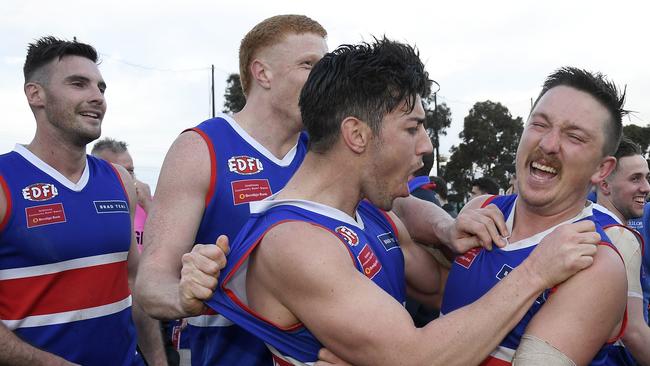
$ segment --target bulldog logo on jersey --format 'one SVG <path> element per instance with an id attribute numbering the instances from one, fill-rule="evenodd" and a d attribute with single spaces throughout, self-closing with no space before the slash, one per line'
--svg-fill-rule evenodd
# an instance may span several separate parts
<path id="1" fill-rule="evenodd" d="M 238 174 L 245 175 L 250 175 L 255 174 L 262 171 L 263 167 L 262 163 L 259 159 L 247 156 L 235 156 L 228 159 L 228 167 L 230 171 Z"/>
<path id="2" fill-rule="evenodd" d="M 339 234 L 340 234 L 347 243 L 351 246 L 355 246 L 360 243 L 359 242 L 359 238 L 355 232 L 349 228 L 345 226 L 340 226 L 335 229 L 335 231 Z"/>
<path id="3" fill-rule="evenodd" d="M 53 198 L 58 195 L 58 191 L 56 187 L 52 184 L 48 183 L 36 183 L 28 186 L 22 189 L 22 194 L 24 199 L 32 201 L 45 201 Z"/>

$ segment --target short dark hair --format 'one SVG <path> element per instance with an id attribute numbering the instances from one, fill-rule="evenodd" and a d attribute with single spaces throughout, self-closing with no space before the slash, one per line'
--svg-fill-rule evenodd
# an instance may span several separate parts
<path id="1" fill-rule="evenodd" d="M 115 154 L 121 154 L 127 151 L 128 144 L 123 141 L 119 141 L 109 137 L 105 137 L 105 138 L 96 142 L 93 147 L 91 151 L 91 155 L 96 156 L 102 152 L 108 150 Z"/>
<path id="2" fill-rule="evenodd" d="M 486 194 L 494 195 L 499 194 L 499 186 L 495 179 L 487 176 L 483 176 L 485 177 L 478 178 L 472 181 L 472 186 L 477 186 L 480 190 Z"/>
<path id="3" fill-rule="evenodd" d="M 619 159 L 626 157 L 634 156 L 636 155 L 643 156 L 640 146 L 632 140 L 627 137 L 623 135 L 621 138 L 619 145 L 615 153 L 614 152 L 614 156 L 617 160 L 617 163 L 614 169 L 610 174 L 608 178 L 615 176 L 618 170 L 618 163 Z"/>
<path id="4" fill-rule="evenodd" d="M 65 56 L 71 56 L 69 55 L 84 57 L 97 64 L 98 58 L 97 51 L 91 46 L 82 42 L 62 40 L 51 36 L 45 36 L 28 45 L 26 58 L 23 70 L 26 83 L 37 80 L 41 82 L 47 82 L 46 76 L 42 75 L 38 72 L 47 64 L 56 58 L 61 59 Z"/>
<path id="5" fill-rule="evenodd" d="M 417 96 L 424 98 L 430 93 L 430 80 L 417 50 L 409 45 L 393 41 L 384 37 L 380 39 L 375 38 L 373 43 L 363 43 L 356 45 L 343 45 L 323 57 L 313 68 L 302 90 L 299 102 L 303 122 L 310 137 L 310 151 L 325 152 L 332 147 L 340 133 L 340 124 L 346 117 L 353 116 L 367 123 L 375 135 L 379 132 L 383 117 L 397 108 L 405 101 L 406 107 L 405 113 L 409 113 L 413 110 Z"/>
<path id="6" fill-rule="evenodd" d="M 547 91 L 557 86 L 568 86 L 589 94 L 602 104 L 608 111 L 611 117 L 607 122 L 608 126 L 604 132 L 605 140 L 603 148 L 603 155 L 614 155 L 622 134 L 622 120 L 623 116 L 627 115 L 628 111 L 623 108 L 625 101 L 625 88 L 621 93 L 613 82 L 609 80 L 601 73 L 593 73 L 586 70 L 573 67 L 562 67 L 548 76 L 538 97 L 533 106 L 533 108 Z"/>

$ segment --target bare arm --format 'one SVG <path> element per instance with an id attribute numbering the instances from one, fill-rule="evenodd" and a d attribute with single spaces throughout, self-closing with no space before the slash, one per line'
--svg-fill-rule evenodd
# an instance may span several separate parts
<path id="1" fill-rule="evenodd" d="M 145 225 L 145 240 L 136 288 L 139 294 L 141 303 L 145 310 L 154 317 L 162 319 L 176 319 L 198 314 L 188 312 L 187 308 L 180 302 L 179 289 L 183 254 L 191 252 L 205 206 L 205 200 L 210 184 L 210 160 L 207 144 L 196 132 L 185 132 L 178 137 L 169 150 L 162 167 L 152 208 Z"/>
<path id="2" fill-rule="evenodd" d="M 405 273 L 408 295 L 415 298 L 420 302 L 432 307 L 439 308 L 439 303 L 447 276 L 448 270 L 440 265 L 433 256 L 421 246 L 412 240 L 403 223 L 393 214 L 389 214 L 393 220 L 398 232 L 398 241 L 404 256 L 405 266 Z"/>
<path id="3" fill-rule="evenodd" d="M 12 332 L 4 326 L 4 324 L 0 323 L 0 365 L 25 366 L 62 366 L 75 365 L 62 358 L 51 353 L 45 352 L 34 347 L 20 339 Z"/>
<path id="4" fill-rule="evenodd" d="M 137 202 L 143 209 L 148 214 L 151 207 L 152 200 L 151 191 L 149 185 L 136 179 L 135 180 L 135 186 L 137 198 Z"/>
<path id="5" fill-rule="evenodd" d="M 269 232 L 254 253 L 249 269 L 248 296 L 253 308 L 282 325 L 290 325 L 299 320 L 334 354 L 354 365 L 433 365 L 458 365 L 477 364 L 487 356 L 523 315 L 540 292 L 551 284 L 559 282 L 590 264 L 595 247 L 593 243 L 569 245 L 567 240 L 561 240 L 562 245 L 540 245 L 533 254 L 488 293 L 476 302 L 444 316 L 419 329 L 414 326 L 406 310 L 396 301 L 355 269 L 346 250 L 338 240 L 322 229 L 303 223 L 286 223 L 277 226 Z M 548 239 L 556 241 L 566 234 L 565 230 Z M 555 260 L 559 254 L 563 256 L 563 261 Z"/>
<path id="6" fill-rule="evenodd" d="M 455 253 L 463 253 L 476 246 L 482 246 L 490 249 L 493 242 L 502 247 L 505 243 L 501 238 L 509 235 L 501 212 L 495 206 L 489 206 L 485 208 L 480 207 L 487 197 L 483 196 L 470 201 L 463 209 L 455 220 L 446 211 L 432 203 L 410 196 L 405 198 L 399 198 L 394 201 L 393 211 L 402 221 L 415 241 L 431 246 L 445 245 Z"/>
<path id="7" fill-rule="evenodd" d="M 578 273 L 559 286 L 536 315 L 526 329 L 526 333 L 548 342 L 578 365 L 587 365 L 607 340 L 617 334 L 622 319 L 625 306 L 626 292 L 624 267 L 618 255 L 609 247 L 600 246 L 594 259 L 594 264 L 587 269 Z"/>
<path id="8" fill-rule="evenodd" d="M 148 364 L 153 365 L 166 365 L 167 361 L 163 343 L 160 322 L 148 316 L 142 309 L 139 303 L 137 294 L 133 291 L 137 273 L 139 254 L 137 248 L 137 243 L 133 227 L 133 223 L 135 212 L 135 206 L 137 202 L 135 186 L 128 172 L 121 166 L 113 164 L 120 174 L 128 195 L 131 219 L 131 243 L 128 256 L 128 276 L 129 286 L 133 293 L 132 312 L 133 319 L 137 334 L 137 342 Z"/>

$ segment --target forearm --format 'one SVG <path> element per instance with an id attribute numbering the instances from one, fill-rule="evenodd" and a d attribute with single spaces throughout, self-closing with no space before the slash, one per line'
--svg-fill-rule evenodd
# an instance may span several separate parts
<path id="1" fill-rule="evenodd" d="M 60 357 L 55 355 L 38 349 L 23 341 L 1 323 L 0 324 L 0 365 L 6 365 L 19 366 L 23 365 L 27 366 L 72 365 L 72 364 Z"/>
<path id="2" fill-rule="evenodd" d="M 187 314 L 180 305 L 179 292 L 179 279 L 175 276 L 159 271 L 147 270 L 146 267 L 141 269 L 135 284 L 135 295 L 137 295 L 137 301 L 143 310 L 151 317 L 162 320 L 172 320 L 179 319 L 196 314 Z M 150 272 L 153 276 L 148 276 Z"/>
<path id="3" fill-rule="evenodd" d="M 650 366 L 650 328 L 644 323 L 637 326 L 628 327 L 623 338 L 623 342 L 638 363 L 644 366 Z"/>
<path id="4" fill-rule="evenodd" d="M 166 355 L 159 321 L 148 316 L 138 304 L 134 301 L 132 308 L 132 313 L 135 326 L 136 326 L 138 345 L 148 365 L 167 365 Z"/>
<path id="5" fill-rule="evenodd" d="M 449 237 L 450 229 L 453 226 L 454 220 L 448 213 L 441 208 L 430 202 L 422 200 L 412 196 L 403 198 L 399 198 L 394 201 L 393 211 L 403 222 L 412 238 L 418 242 L 430 246 L 437 246 L 441 244 L 448 245 L 452 238 Z"/>

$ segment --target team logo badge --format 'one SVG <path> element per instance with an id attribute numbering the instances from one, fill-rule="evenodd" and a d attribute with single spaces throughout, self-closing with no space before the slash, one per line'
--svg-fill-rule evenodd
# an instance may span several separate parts
<path id="1" fill-rule="evenodd" d="M 26 187 L 22 189 L 23 198 L 32 201 L 45 201 L 53 198 L 58 195 L 58 191 L 56 187 L 52 184 L 48 183 L 36 183 Z"/>
<path id="2" fill-rule="evenodd" d="M 340 226 L 335 229 L 335 230 L 338 234 L 342 236 L 345 241 L 351 246 L 355 246 L 359 243 L 359 239 L 357 235 L 354 231 L 349 228 L 345 226 Z"/>
<path id="3" fill-rule="evenodd" d="M 248 175 L 255 174 L 262 171 L 263 167 L 262 163 L 259 159 L 247 156 L 235 156 L 228 159 L 228 167 L 230 171 L 239 174 L 244 175 Z"/>

